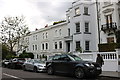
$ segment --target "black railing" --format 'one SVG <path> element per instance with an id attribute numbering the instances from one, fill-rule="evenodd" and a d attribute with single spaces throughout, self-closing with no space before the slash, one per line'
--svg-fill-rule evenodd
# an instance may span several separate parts
<path id="1" fill-rule="evenodd" d="M 103 24 L 101 28 L 102 31 L 111 30 L 116 30 L 117 28 L 117 26 L 115 22 L 113 22 L 111 23 Z"/>

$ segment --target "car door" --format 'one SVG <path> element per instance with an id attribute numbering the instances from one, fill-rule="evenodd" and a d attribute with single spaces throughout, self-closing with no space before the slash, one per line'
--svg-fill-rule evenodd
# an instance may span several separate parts
<path id="1" fill-rule="evenodd" d="M 29 60 L 26 64 L 25 66 L 28 70 L 32 70 L 31 65 L 33 64 L 33 60 Z"/>
<path id="2" fill-rule="evenodd" d="M 68 73 L 71 69 L 71 63 L 70 58 L 66 55 L 61 55 L 61 70 L 60 68 L 61 72 L 66 73 Z"/>
<path id="3" fill-rule="evenodd" d="M 60 60 L 60 55 L 58 55 L 54 57 L 52 62 L 53 68 L 55 72 L 60 72 L 60 65 L 61 67 Z"/>

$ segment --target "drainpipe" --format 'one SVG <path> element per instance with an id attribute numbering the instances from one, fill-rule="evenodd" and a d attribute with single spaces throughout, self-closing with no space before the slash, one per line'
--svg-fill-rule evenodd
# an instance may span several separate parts
<path id="1" fill-rule="evenodd" d="M 100 26 L 99 23 L 100 25 L 99 20 L 99 12 L 98 8 L 99 4 L 98 6 L 98 0 L 96 0 L 96 5 L 97 15 L 97 19 L 98 31 L 98 35 L 99 45 L 100 43 Z M 98 50 L 99 52 L 99 47 Z"/>

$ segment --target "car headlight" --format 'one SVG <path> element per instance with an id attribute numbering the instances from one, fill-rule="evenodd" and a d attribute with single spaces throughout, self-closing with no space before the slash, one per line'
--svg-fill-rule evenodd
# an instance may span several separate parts
<path id="1" fill-rule="evenodd" d="M 88 63 L 84 64 L 88 67 L 90 67 L 90 65 Z"/>
<path id="2" fill-rule="evenodd" d="M 38 67 L 44 67 L 42 65 L 38 65 Z"/>
<path id="3" fill-rule="evenodd" d="M 94 67 L 94 65 L 89 63 L 84 64 L 88 67 Z"/>

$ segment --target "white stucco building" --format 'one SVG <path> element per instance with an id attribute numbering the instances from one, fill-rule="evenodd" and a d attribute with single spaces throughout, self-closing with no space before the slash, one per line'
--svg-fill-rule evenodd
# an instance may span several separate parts
<path id="1" fill-rule="evenodd" d="M 31 52 L 34 53 L 34 57 L 37 58 L 38 58 L 44 54 L 45 55 L 49 55 L 47 56 L 60 53 L 65 53 L 66 51 L 65 52 L 66 46 L 64 40 L 64 38 L 67 34 L 67 22 L 63 22 L 65 23 L 62 23 L 54 25 L 48 26 L 44 28 L 34 31 L 29 34 L 29 36 L 24 37 L 24 42 L 28 43 L 28 47 L 26 49 L 27 52 Z"/>
<path id="2" fill-rule="evenodd" d="M 85 2 L 77 1 L 72 3 L 72 7 L 67 10 L 69 11 L 66 11 L 66 14 L 68 23 L 67 27 L 68 25 L 68 33 L 69 31 L 68 36 L 69 36 L 68 38 L 70 39 L 66 40 L 66 41 L 68 45 L 67 46 L 68 52 L 71 51 L 69 52 L 77 51 L 75 50 L 80 48 L 78 47 L 81 47 L 83 52 L 89 52 L 98 51 L 97 46 L 98 42 L 97 29 L 98 31 L 97 23 L 96 6 L 95 2 Z"/>
<path id="3" fill-rule="evenodd" d="M 114 0 L 116 1 L 112 0 L 109 0 L 109 2 L 101 2 L 99 6 L 100 6 L 100 43 L 112 43 L 116 42 L 115 31 L 119 29 L 120 29 L 120 0 Z"/>
<path id="4" fill-rule="evenodd" d="M 28 44 L 28 48 L 25 49 L 27 50 L 25 51 L 34 53 L 35 57 L 35 58 L 39 58 L 39 56 L 44 54 L 45 55 L 49 55 L 61 53 L 70 52 L 74 52 L 80 49 L 81 46 L 82 52 L 94 52 L 98 51 L 98 38 L 97 29 L 98 31 L 97 23 L 96 6 L 95 2 L 85 2 L 77 0 L 78 1 L 73 2 L 71 6 L 66 12 L 66 22 L 61 23 L 54 25 L 48 26 L 44 28 L 31 32 L 29 35 L 24 38 L 24 42 L 27 42 Z"/>

